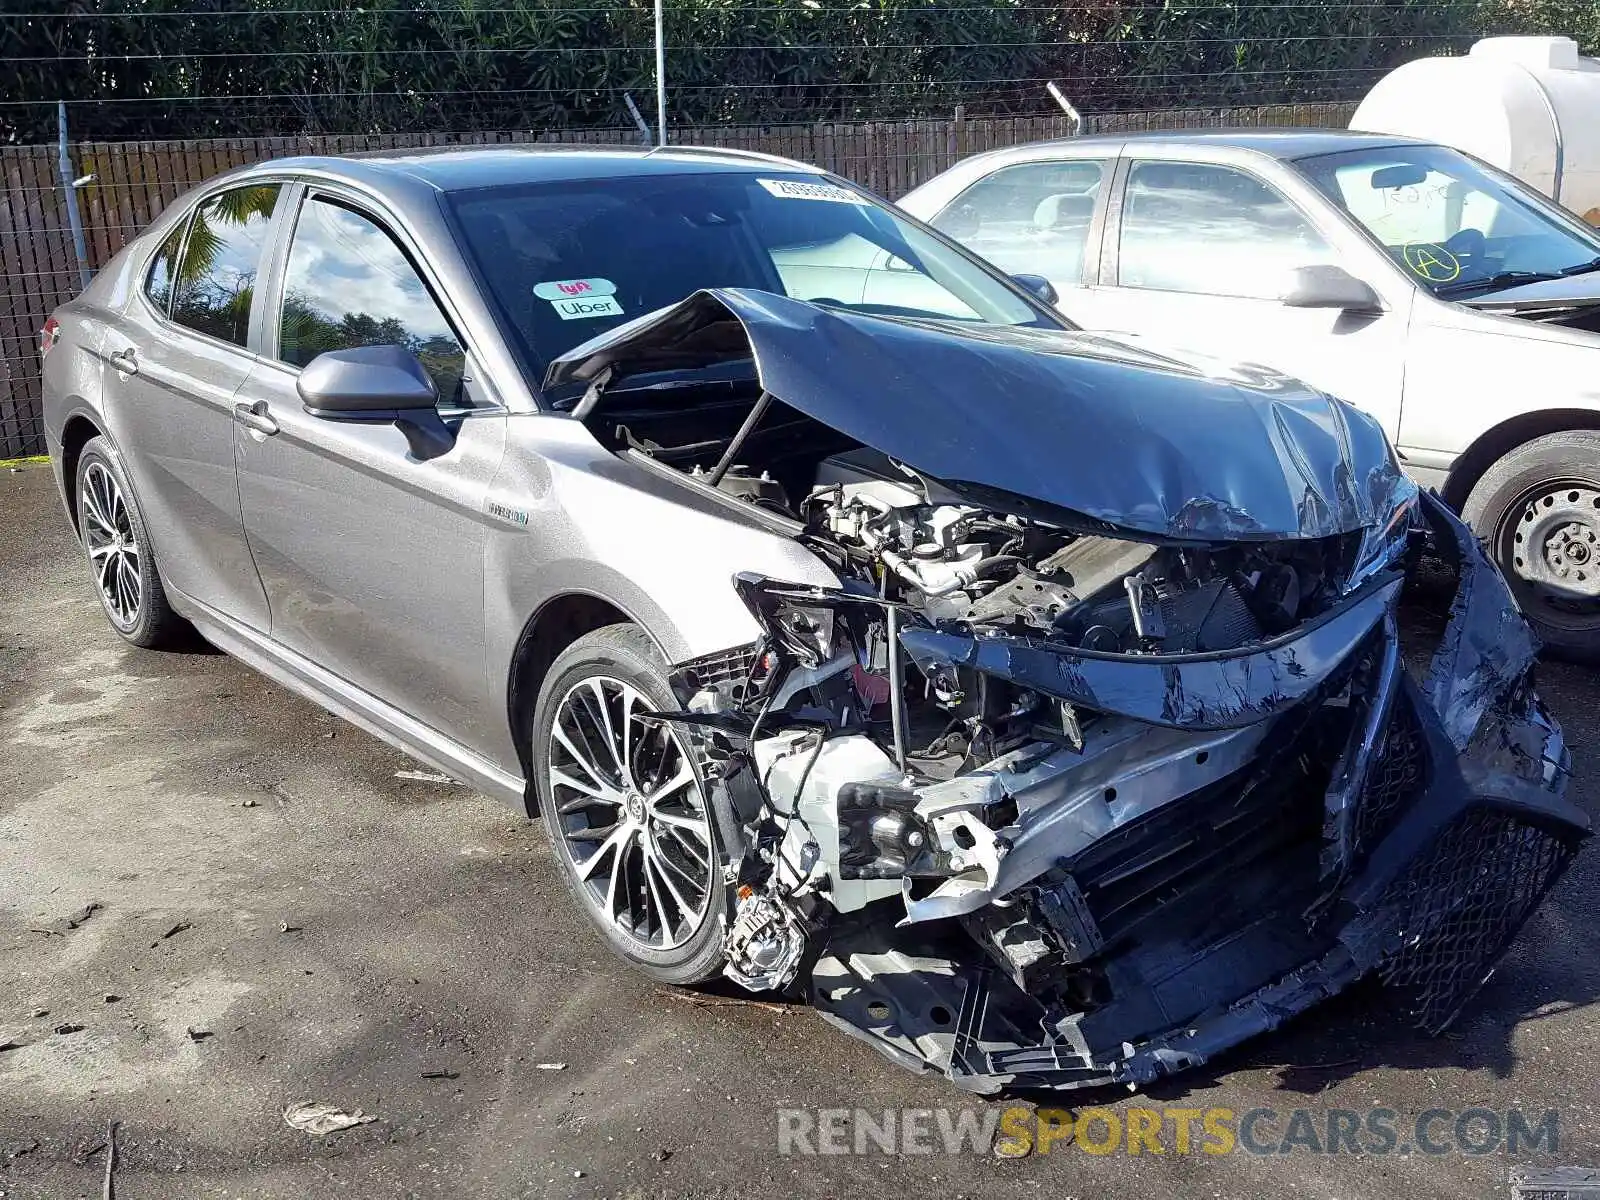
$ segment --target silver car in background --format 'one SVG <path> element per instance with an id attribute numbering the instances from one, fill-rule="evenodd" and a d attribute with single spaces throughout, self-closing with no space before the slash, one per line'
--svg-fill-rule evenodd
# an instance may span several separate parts
<path id="1" fill-rule="evenodd" d="M 967 159 L 902 198 L 901 206 L 1007 269 L 1047 276 L 1067 317 L 1085 328 L 1140 335 L 1239 361 L 1268 364 L 1361 408 L 1379 419 L 1414 478 L 1438 489 L 1490 548 L 1543 641 L 1569 656 L 1600 662 L 1600 231 L 1510 176 L 1447 147 L 1392 136 L 1331 130 L 1190 130 L 1076 138 L 1007 148 Z"/>
<path id="2" fill-rule="evenodd" d="M 42 331 L 46 430 L 60 488 L 108 619 L 135 646 L 168 644 L 191 624 L 212 643 L 426 762 L 542 820 L 573 900 L 625 961 L 668 984 L 728 977 L 751 991 L 806 992 L 824 1016 L 898 1061 L 976 1090 L 1145 1083 L 1197 1063 L 1368 975 L 1379 975 L 1424 1029 L 1448 1025 L 1575 854 L 1588 822 L 1564 797 L 1570 757 L 1529 678 L 1537 646 L 1500 576 L 1453 514 L 1406 479 L 1376 420 L 1283 375 L 1077 333 L 1026 287 L 843 180 L 778 159 L 712 152 L 525 148 L 271 162 L 222 177 L 180 200 Z M 1403 670 L 1396 604 L 1418 553 L 1428 545 L 1458 572 L 1458 596 L 1424 683 Z"/>

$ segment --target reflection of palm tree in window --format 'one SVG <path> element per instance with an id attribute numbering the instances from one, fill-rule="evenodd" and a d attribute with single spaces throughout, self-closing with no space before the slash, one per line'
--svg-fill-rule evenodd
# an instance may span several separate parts
<path id="1" fill-rule="evenodd" d="M 172 316 L 180 323 L 235 342 L 244 341 L 260 249 L 260 236 L 245 232 L 253 227 L 260 230 L 271 216 L 279 191 L 276 185 L 232 189 L 202 204 L 191 224 L 177 270 L 177 295 Z M 227 263 L 230 250 L 240 261 Z"/>

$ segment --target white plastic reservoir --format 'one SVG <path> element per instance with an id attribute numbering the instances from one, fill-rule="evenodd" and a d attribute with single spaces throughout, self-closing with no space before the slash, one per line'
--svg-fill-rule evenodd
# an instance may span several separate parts
<path id="1" fill-rule="evenodd" d="M 1576 42 L 1566 37 L 1498 37 L 1478 41 L 1467 56 L 1417 59 L 1389 73 L 1369 93 L 1351 120 L 1351 129 L 1412 136 L 1453 146 L 1507 171 L 1600 226 L 1600 59 L 1581 57 Z"/>

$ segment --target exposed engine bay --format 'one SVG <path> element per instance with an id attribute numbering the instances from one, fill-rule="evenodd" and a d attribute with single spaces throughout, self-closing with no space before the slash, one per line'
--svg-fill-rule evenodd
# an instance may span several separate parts
<path id="1" fill-rule="evenodd" d="M 752 355 L 756 378 L 650 382 L 650 329 L 575 356 L 589 383 L 574 412 L 607 448 L 713 505 L 801 542 L 838 576 L 831 589 L 742 574 L 732 581 L 762 632 L 757 641 L 677 666 L 683 710 L 653 716 L 693 737 L 701 757 L 732 906 L 723 943 L 727 976 L 753 991 L 805 988 L 825 1017 L 907 1066 L 940 1071 L 970 1090 L 1149 1083 L 1266 1030 L 1368 974 L 1382 978 L 1420 1026 L 1437 1032 L 1454 1018 L 1574 854 L 1588 823 L 1564 798 L 1568 751 L 1529 683 L 1537 647 L 1498 574 L 1460 522 L 1340 423 L 1355 418 L 1275 395 L 1278 456 L 1184 480 L 1175 466 L 1145 464 L 1147 479 L 1097 510 L 1049 482 L 1010 492 L 1006 466 L 941 469 L 940 445 L 961 431 L 873 434 L 772 365 L 784 342 L 768 321 L 776 299 L 707 292 L 664 317 L 662 345 L 715 344 L 715 362 Z M 1395 610 L 1405 576 L 1425 548 L 1456 567 L 1460 592 L 1426 680 L 1413 679 L 1402 664 Z M 1028 450 L 1016 443 L 1012 470 L 1030 478 Z M 782 311 L 784 321 L 854 320 Z M 620 350 L 645 358 L 637 378 Z"/>
<path id="2" fill-rule="evenodd" d="M 1356 548 L 1348 539 L 1278 546 L 1170 547 L 1123 539 L 1063 532 L 1043 523 L 956 504 L 929 503 L 928 487 L 907 470 L 900 481 L 854 477 L 850 458 L 829 459 L 804 507 L 808 527 L 843 571 L 876 581 L 886 593 L 912 606 L 932 622 L 959 621 L 994 631 L 1033 632 L 1075 647 L 1109 653 L 1180 653 L 1231 649 L 1287 629 L 1325 607 L 1338 594 L 1331 584 Z"/>

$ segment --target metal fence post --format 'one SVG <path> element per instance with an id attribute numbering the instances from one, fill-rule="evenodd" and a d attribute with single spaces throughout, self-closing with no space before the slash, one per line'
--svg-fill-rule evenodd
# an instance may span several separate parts
<path id="1" fill-rule="evenodd" d="M 631 92 L 625 92 L 623 97 L 625 105 L 639 132 L 642 144 L 649 147 L 655 140 L 648 124 L 640 112 Z"/>
<path id="2" fill-rule="evenodd" d="M 87 288 L 91 277 L 88 262 L 85 238 L 78 204 L 76 178 L 68 148 L 68 128 L 67 105 L 62 99 L 58 104 L 58 165 L 65 196 L 68 218 L 80 275 L 80 287 Z"/>
<path id="3" fill-rule="evenodd" d="M 666 108 L 665 49 L 664 38 L 664 0 L 655 0 L 654 6 L 655 26 L 655 60 L 657 115 L 657 144 L 664 147 L 667 143 Z"/>

